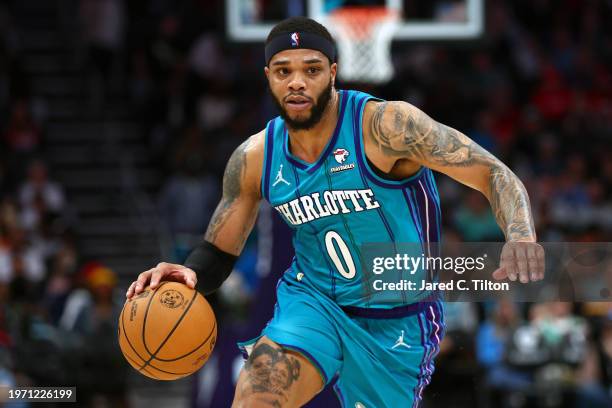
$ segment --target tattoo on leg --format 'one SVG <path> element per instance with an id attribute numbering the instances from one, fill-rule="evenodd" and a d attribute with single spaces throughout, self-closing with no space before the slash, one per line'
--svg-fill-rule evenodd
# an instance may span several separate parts
<path id="1" fill-rule="evenodd" d="M 290 388 L 298 379 L 300 375 L 300 364 L 297 359 L 283 352 L 282 348 L 276 348 L 268 344 L 261 344 L 256 346 L 245 365 L 245 370 L 248 376 L 248 380 L 250 387 L 250 393 L 266 393 L 275 395 L 281 397 L 282 402 L 289 401 L 288 392 Z M 279 400 L 275 398 L 267 402 L 274 406 L 281 406 Z"/>

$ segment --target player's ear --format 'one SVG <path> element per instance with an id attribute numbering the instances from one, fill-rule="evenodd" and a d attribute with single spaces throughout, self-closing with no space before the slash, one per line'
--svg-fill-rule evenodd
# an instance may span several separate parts
<path id="1" fill-rule="evenodd" d="M 268 67 L 269 66 L 265 66 L 264 68 L 264 72 L 266 76 L 267 79 L 269 79 L 269 75 L 270 71 Z"/>
<path id="2" fill-rule="evenodd" d="M 331 81 L 332 87 L 335 86 L 335 82 L 337 71 L 337 62 L 336 64 L 335 62 L 331 64 L 330 69 L 331 77 Z"/>

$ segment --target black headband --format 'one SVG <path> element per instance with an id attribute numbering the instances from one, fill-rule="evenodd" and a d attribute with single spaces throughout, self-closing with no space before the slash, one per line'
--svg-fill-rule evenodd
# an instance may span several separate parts
<path id="1" fill-rule="evenodd" d="M 311 49 L 319 51 L 326 55 L 332 63 L 335 62 L 336 54 L 336 49 L 334 43 L 319 35 L 307 32 L 296 32 L 288 33 L 282 33 L 276 36 L 266 45 L 265 50 L 266 66 L 268 65 L 273 56 L 279 52 L 290 49 Z"/>

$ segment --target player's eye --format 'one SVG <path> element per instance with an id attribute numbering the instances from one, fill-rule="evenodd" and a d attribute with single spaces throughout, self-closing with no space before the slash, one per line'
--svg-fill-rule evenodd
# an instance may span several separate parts
<path id="1" fill-rule="evenodd" d="M 318 73 L 321 69 L 317 67 L 310 67 L 307 69 L 307 73 L 310 74 L 314 74 Z"/>
<path id="2" fill-rule="evenodd" d="M 279 68 L 277 71 L 278 74 L 282 76 L 284 76 L 288 74 L 289 73 L 288 69 L 284 68 Z"/>

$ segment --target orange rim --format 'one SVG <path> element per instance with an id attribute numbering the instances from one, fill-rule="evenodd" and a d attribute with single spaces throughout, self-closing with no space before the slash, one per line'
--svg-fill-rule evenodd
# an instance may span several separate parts
<path id="1" fill-rule="evenodd" d="M 334 10 L 329 13 L 329 18 L 335 23 L 341 25 L 342 29 L 357 39 L 361 39 L 370 35 L 371 30 L 374 25 L 382 21 L 389 20 L 394 20 L 397 16 L 397 11 L 382 6 L 368 7 L 350 6 L 348 7 L 342 7 Z"/>

